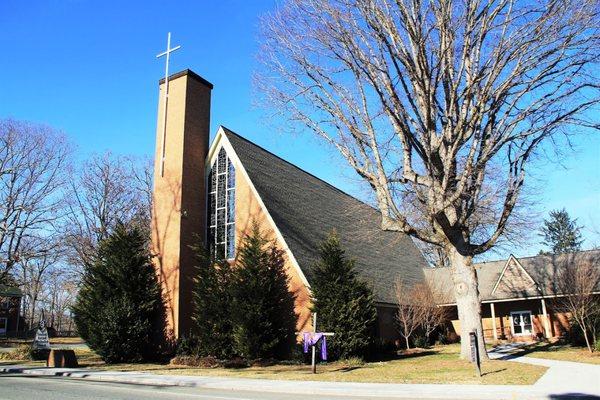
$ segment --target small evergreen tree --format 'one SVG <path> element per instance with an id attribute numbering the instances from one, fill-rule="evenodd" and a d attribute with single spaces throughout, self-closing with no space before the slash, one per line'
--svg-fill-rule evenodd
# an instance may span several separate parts
<path id="1" fill-rule="evenodd" d="M 294 312 L 294 295 L 288 291 L 288 283 L 289 279 L 284 268 L 283 252 L 267 241 L 261 233 L 258 227 L 255 223 L 251 233 L 244 238 L 238 253 L 238 261 L 234 271 L 235 279 L 232 287 L 234 338 L 235 349 L 238 355 L 251 359 L 262 358 L 285 358 L 289 355 L 295 339 L 296 316 Z"/>
<path id="2" fill-rule="evenodd" d="M 313 295 L 313 304 L 312 311 L 317 313 L 317 327 L 319 331 L 327 331 L 334 332 L 335 336 L 327 343 L 331 358 L 366 357 L 373 342 L 375 324 L 377 316 L 372 291 L 367 284 L 358 278 L 354 266 L 354 261 L 346 258 L 345 251 L 341 248 L 340 240 L 336 233 L 332 231 L 320 247 L 320 261 L 313 267 L 313 278 L 311 287 Z"/>
<path id="3" fill-rule="evenodd" d="M 224 260 L 217 261 L 210 257 L 202 245 L 198 245 L 191 248 L 196 252 L 197 268 L 194 290 L 194 298 L 195 308 L 193 318 L 196 324 L 195 332 L 198 343 L 194 352 L 201 356 L 212 356 L 224 359 L 229 358 L 233 353 L 233 338 L 231 313 L 232 309 L 231 287 L 232 279 L 232 269 L 229 263 Z"/>
<path id="4" fill-rule="evenodd" d="M 164 320 L 160 319 L 161 302 L 160 289 L 153 266 L 150 261 L 147 237 L 140 228 L 134 226 L 130 228 L 119 222 L 112 234 L 99 244 L 94 263 L 86 268 L 74 309 L 74 319 L 80 334 L 90 347 L 108 363 L 125 362 L 138 362 L 150 359 L 157 355 L 157 337 L 164 337 Z"/>
<path id="5" fill-rule="evenodd" d="M 577 219 L 571 219 L 565 208 L 561 210 L 554 210 L 550 212 L 549 219 L 544 220 L 544 226 L 542 227 L 540 236 L 544 238 L 542 243 L 550 248 L 553 254 L 576 252 L 580 250 L 581 245 L 583 241 L 581 235 L 581 227 L 577 225 Z"/>

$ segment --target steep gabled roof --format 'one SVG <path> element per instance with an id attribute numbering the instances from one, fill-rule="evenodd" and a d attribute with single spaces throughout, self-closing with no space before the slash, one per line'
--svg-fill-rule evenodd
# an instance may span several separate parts
<path id="1" fill-rule="evenodd" d="M 490 296 L 495 297 L 502 296 L 502 292 L 505 295 L 513 296 L 517 293 L 525 293 L 537 291 L 537 283 L 525 269 L 516 257 L 511 254 L 497 280 L 497 281 L 492 290 Z"/>
<path id="2" fill-rule="evenodd" d="M 559 282 L 560 274 L 563 269 L 577 264 L 588 263 L 600 269 L 600 250 L 590 250 L 573 253 L 552 255 L 541 255 L 518 258 L 512 256 L 507 260 L 484 262 L 475 264 L 479 281 L 479 289 L 482 301 L 486 301 L 562 295 Z M 443 282 L 443 289 L 446 295 L 453 299 L 452 290 L 452 282 L 449 268 L 426 268 L 425 274 L 429 282 Z"/>
<path id="3" fill-rule="evenodd" d="M 343 246 L 349 256 L 356 260 L 356 268 L 362 278 L 373 286 L 376 302 L 395 303 L 394 286 L 397 278 L 402 278 L 409 284 L 423 281 L 423 266 L 427 265 L 420 252 L 409 237 L 399 233 L 382 231 L 380 227 L 380 215 L 377 210 L 277 156 L 231 131 L 225 128 L 223 130 L 262 200 L 307 279 L 311 283 L 313 266 L 318 260 L 318 248 L 321 241 L 334 229 L 338 232 Z"/>

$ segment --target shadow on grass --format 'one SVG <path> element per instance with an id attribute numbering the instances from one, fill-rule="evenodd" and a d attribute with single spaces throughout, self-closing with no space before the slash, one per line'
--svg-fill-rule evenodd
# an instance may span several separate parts
<path id="1" fill-rule="evenodd" d="M 482 377 L 487 375 L 491 375 L 493 374 L 502 372 L 507 370 L 507 368 L 501 368 L 492 371 L 482 372 Z"/>
<path id="2" fill-rule="evenodd" d="M 380 354 L 369 358 L 369 362 L 375 362 L 390 361 L 406 359 L 414 358 L 433 355 L 440 353 L 438 350 L 430 349 L 413 349 L 415 350 L 403 351 L 397 354 L 393 354 L 389 353 L 385 354 Z"/>
<path id="3" fill-rule="evenodd" d="M 563 350 L 572 350 L 576 352 L 579 351 L 583 352 L 586 356 L 590 354 L 585 347 L 579 347 L 561 343 L 558 342 L 554 343 L 543 342 L 539 342 L 528 345 L 525 345 L 514 349 L 514 351 L 506 352 L 504 356 L 498 359 L 503 360 L 508 360 L 516 358 L 523 356 L 526 356 L 531 353 L 558 353 Z M 578 361 L 576 360 L 564 359 L 567 361 Z"/>
<path id="4" fill-rule="evenodd" d="M 350 366 L 346 367 L 343 367 L 329 371 L 330 372 L 349 372 L 363 368 L 364 367 L 358 366 Z"/>
<path id="5" fill-rule="evenodd" d="M 408 353 L 404 352 L 400 354 L 395 358 L 399 360 L 403 359 L 407 359 L 426 356 L 435 355 L 439 353 L 438 351 L 430 349 L 426 349 L 428 350 L 424 350 L 416 352 L 412 352 Z"/>
<path id="6" fill-rule="evenodd" d="M 525 346 L 519 354 L 525 355 L 537 351 L 546 352 L 550 352 L 557 351 L 561 349 L 566 347 L 565 345 L 553 343 L 545 343 L 541 344 L 538 343 L 526 346 Z"/>
<path id="7" fill-rule="evenodd" d="M 496 359 L 500 360 L 508 360 L 524 356 L 531 353 L 536 352 L 550 352 L 557 351 L 565 347 L 565 345 L 556 343 L 538 343 L 540 342 L 528 345 L 524 345 L 507 350 L 502 351 L 503 356 Z M 492 351 L 502 347 L 502 346 L 496 346 L 492 348 Z"/>

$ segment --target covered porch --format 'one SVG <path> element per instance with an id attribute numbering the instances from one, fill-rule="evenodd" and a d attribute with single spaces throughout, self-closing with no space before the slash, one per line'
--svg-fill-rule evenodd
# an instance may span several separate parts
<path id="1" fill-rule="evenodd" d="M 485 339 L 489 341 L 507 340 L 512 341 L 527 341 L 549 339 L 559 337 L 568 331 L 569 325 L 568 315 L 554 311 L 556 299 L 540 297 L 541 298 L 513 299 L 486 301 L 482 301 L 482 320 Z M 461 333 L 455 305 L 453 308 L 452 325 L 456 333 Z"/>

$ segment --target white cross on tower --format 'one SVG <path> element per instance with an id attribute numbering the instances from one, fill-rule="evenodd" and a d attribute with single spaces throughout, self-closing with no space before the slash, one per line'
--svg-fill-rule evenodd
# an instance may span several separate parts
<path id="1" fill-rule="evenodd" d="M 181 48 L 179 45 L 172 48 L 170 47 L 171 39 L 171 34 L 172 33 L 168 32 L 167 45 L 167 50 L 157 55 L 156 58 L 159 58 L 166 55 L 165 76 L 164 105 L 163 110 L 163 127 L 162 148 L 161 171 L 161 176 L 165 175 L 164 174 L 164 165 L 166 153 L 166 137 L 167 115 L 168 96 L 169 86 L 168 78 L 169 76 L 169 67 L 170 53 L 175 51 Z"/>

